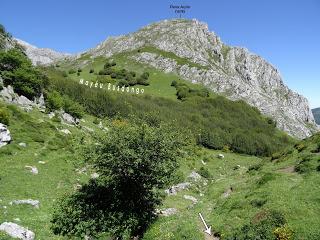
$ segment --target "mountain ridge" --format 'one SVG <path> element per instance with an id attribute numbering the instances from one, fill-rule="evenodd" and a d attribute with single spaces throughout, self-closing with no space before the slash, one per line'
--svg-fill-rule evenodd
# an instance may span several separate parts
<path id="1" fill-rule="evenodd" d="M 95 47 L 83 52 L 92 58 L 103 56 L 108 58 L 118 53 L 136 51 L 131 58 L 136 61 L 166 72 L 172 72 L 193 83 L 199 83 L 220 94 L 224 95 L 232 100 L 243 100 L 259 109 L 262 113 L 275 119 L 279 128 L 298 138 L 308 137 L 318 130 L 307 99 L 301 95 L 291 90 L 284 83 L 277 68 L 258 55 L 250 52 L 245 48 L 228 46 L 221 41 L 219 36 L 209 30 L 208 25 L 195 19 L 190 20 L 184 19 L 171 19 L 153 23 L 141 28 L 135 32 L 115 37 L 109 37 Z M 81 54 L 71 55 L 69 59 L 79 59 Z M 174 56 L 166 56 L 158 50 L 174 54 Z M 182 59 L 182 63 L 177 62 L 177 58 Z M 53 61 L 63 60 L 63 57 L 59 58 Z"/>
<path id="2" fill-rule="evenodd" d="M 138 62 L 150 65 L 163 71 L 176 73 L 183 78 L 194 83 L 201 83 L 215 92 L 222 94 L 233 100 L 243 100 L 256 107 L 264 114 L 276 119 L 279 128 L 298 138 L 303 138 L 312 135 L 317 129 L 308 101 L 305 97 L 289 89 L 284 83 L 278 70 L 264 59 L 257 55 L 249 52 L 246 48 L 238 47 L 232 47 L 225 45 L 215 33 L 209 31 L 208 25 L 195 19 L 191 20 L 181 19 L 165 20 L 147 25 L 136 32 L 121 36 L 108 38 L 103 42 L 88 51 L 94 57 L 103 56 L 108 57 L 121 52 L 138 50 L 137 54 L 133 58 Z M 147 52 L 139 52 L 139 47 L 150 46 L 164 51 L 173 53 L 179 57 L 184 58 L 191 62 L 201 65 L 201 69 L 184 65 L 180 66 L 175 60 L 161 56 L 161 54 Z"/>

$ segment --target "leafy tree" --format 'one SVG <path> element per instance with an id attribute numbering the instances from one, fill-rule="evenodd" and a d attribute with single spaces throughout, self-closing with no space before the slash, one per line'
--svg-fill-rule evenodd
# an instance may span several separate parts
<path id="1" fill-rule="evenodd" d="M 90 146 L 84 155 L 87 162 L 91 163 L 100 176 L 96 179 L 92 180 L 73 195 L 61 199 L 53 214 L 52 223 L 52 229 L 54 233 L 69 236 L 82 236 L 86 235 L 94 236 L 101 232 L 108 232 L 116 238 L 123 239 L 130 239 L 134 236 L 141 236 L 148 226 L 156 217 L 154 212 L 155 208 L 161 201 L 159 190 L 168 184 L 177 166 L 177 158 L 180 153 L 179 149 L 182 145 L 180 138 L 167 128 L 162 126 L 155 128 L 150 127 L 144 124 L 136 125 L 129 125 L 125 123 L 116 125 L 105 135 L 97 138 L 97 144 Z"/>

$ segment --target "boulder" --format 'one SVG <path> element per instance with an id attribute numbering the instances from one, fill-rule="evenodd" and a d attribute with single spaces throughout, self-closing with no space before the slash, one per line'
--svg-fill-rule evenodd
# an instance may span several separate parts
<path id="1" fill-rule="evenodd" d="M 14 200 L 10 202 L 10 205 L 22 205 L 27 204 L 25 205 L 30 205 L 35 208 L 39 208 L 39 204 L 40 204 L 39 200 L 36 200 L 29 199 L 25 200 Z"/>
<path id="2" fill-rule="evenodd" d="M 171 187 L 170 188 L 165 190 L 165 194 L 166 193 L 169 195 L 176 195 L 177 193 L 178 192 L 189 188 L 191 184 L 188 182 L 183 182 L 185 183 L 180 183 Z"/>
<path id="3" fill-rule="evenodd" d="M 76 118 L 75 118 L 69 114 L 64 112 L 63 112 L 60 117 L 63 122 L 67 124 L 69 124 L 76 125 L 80 123 L 80 120 Z"/>
<path id="4" fill-rule="evenodd" d="M 12 138 L 11 137 L 10 132 L 6 125 L 5 125 L 1 123 L 0 124 L 0 147 L 2 147 L 6 145 L 11 142 Z"/>
<path id="5" fill-rule="evenodd" d="M 222 154 L 218 154 L 218 158 L 223 159 L 224 157 L 224 155 Z"/>
<path id="6" fill-rule="evenodd" d="M 166 208 L 168 209 L 159 210 L 157 211 L 159 215 L 167 217 L 173 215 L 174 215 L 178 213 L 178 210 L 174 208 Z"/>
<path id="7" fill-rule="evenodd" d="M 194 181 L 197 181 L 201 179 L 201 175 L 194 171 L 193 171 L 189 174 L 188 178 L 190 178 Z"/>
<path id="8" fill-rule="evenodd" d="M 55 113 L 54 112 L 50 112 L 48 115 L 49 119 L 52 119 L 55 115 Z"/>
<path id="9" fill-rule="evenodd" d="M 35 234 L 31 231 L 15 223 L 9 222 L 5 222 L 0 225 L 0 231 L 2 231 L 4 232 L 13 238 L 17 238 L 23 240 L 34 240 L 35 238 Z"/>

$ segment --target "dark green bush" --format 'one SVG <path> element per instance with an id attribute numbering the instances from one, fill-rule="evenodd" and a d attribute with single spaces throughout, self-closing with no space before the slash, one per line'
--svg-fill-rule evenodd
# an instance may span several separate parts
<path id="1" fill-rule="evenodd" d="M 312 171 L 313 170 L 313 166 L 311 162 L 312 158 L 312 156 L 310 155 L 306 155 L 301 158 L 303 159 L 299 161 L 295 166 L 295 171 L 301 174 L 308 173 Z"/>
<path id="2" fill-rule="evenodd" d="M 10 113 L 7 108 L 0 106 L 0 123 L 7 125 L 9 125 L 10 119 Z"/>
<path id="3" fill-rule="evenodd" d="M 207 179 L 211 177 L 211 176 L 210 172 L 206 169 L 207 168 L 201 167 L 198 172 L 202 177 L 207 178 Z"/>
<path id="4" fill-rule="evenodd" d="M 70 69 L 69 72 L 69 74 L 72 74 L 76 73 L 76 70 L 72 69 Z"/>
<path id="5" fill-rule="evenodd" d="M 19 49 L 13 48 L 7 51 L 0 51 L 0 73 L 3 80 L 5 86 L 10 85 L 14 88 L 15 92 L 19 94 L 19 95 L 23 95 L 32 100 L 35 97 L 39 97 L 44 87 L 47 83 L 47 79 L 45 75 L 40 71 L 36 68 L 32 66 L 31 62 Z"/>
<path id="6" fill-rule="evenodd" d="M 63 99 L 63 105 L 64 111 L 68 113 L 75 118 L 77 118 L 81 119 L 83 117 L 84 113 L 84 108 L 79 103 L 74 101 L 70 98 L 68 96 L 64 96 Z"/>
<path id="7" fill-rule="evenodd" d="M 63 99 L 61 95 L 57 91 L 53 91 L 45 94 L 45 100 L 46 110 L 49 112 L 56 110 L 60 110 L 63 106 Z"/>
<path id="8" fill-rule="evenodd" d="M 67 197 L 63 197 L 56 206 L 53 214 L 51 230 L 56 234 L 81 237 L 88 235 L 94 237 L 101 232 L 109 232 L 114 238 L 125 239 L 131 239 L 136 236 L 141 236 L 156 216 L 155 211 L 156 206 L 162 202 L 158 191 L 169 183 L 177 166 L 177 159 L 182 142 L 179 136 L 175 135 L 172 130 L 165 127 L 151 128 L 143 124 L 139 126 L 126 125 L 114 127 L 108 133 L 96 139 L 99 144 L 93 144 L 84 155 L 86 162 L 91 164 L 100 175 L 98 179 L 92 180 L 75 193 Z"/>
<path id="9" fill-rule="evenodd" d="M 82 69 L 80 68 L 79 67 L 77 71 L 78 73 L 82 72 Z"/>
<path id="10" fill-rule="evenodd" d="M 89 73 L 94 73 L 94 69 L 91 68 L 89 71 Z"/>

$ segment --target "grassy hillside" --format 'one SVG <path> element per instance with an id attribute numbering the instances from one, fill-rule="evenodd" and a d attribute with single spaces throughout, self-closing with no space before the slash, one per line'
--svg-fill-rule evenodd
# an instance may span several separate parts
<path id="1" fill-rule="evenodd" d="M 318 125 L 320 125 L 320 108 L 315 108 L 317 109 L 312 109 L 312 112 L 314 116 L 315 120 Z"/>
<path id="2" fill-rule="evenodd" d="M 319 239 L 320 233 L 318 228 L 320 204 L 319 205 L 320 135 L 316 135 L 293 146 L 278 154 L 274 154 L 272 158 L 262 158 L 201 148 L 190 149 L 180 161 L 180 166 L 175 183 L 188 181 L 193 183 L 189 190 L 184 190 L 173 196 L 166 196 L 163 205 L 158 209 L 173 208 L 178 210 L 178 214 L 168 217 L 160 216 L 156 222 L 148 229 L 143 239 L 204 239 L 203 226 L 198 217 L 199 211 L 203 214 L 206 220 L 212 227 L 214 232 L 224 239 L 251 239 L 242 236 L 243 226 L 257 224 L 255 219 L 269 210 L 277 210 L 286 218 L 288 228 L 294 232 L 294 239 Z M 90 138 L 90 133 L 83 128 L 71 127 L 60 123 L 37 110 L 27 113 L 13 106 L 7 106 L 12 116 L 9 127 L 14 139 L 12 143 L 0 149 L 0 203 L 1 207 L 0 222 L 12 221 L 29 228 L 36 233 L 37 239 L 66 239 L 52 234 L 50 230 L 50 222 L 53 206 L 57 198 L 67 193 L 74 192 L 78 185 L 87 182 L 90 177 L 90 173 L 81 173 L 75 170 L 81 168 L 81 164 L 76 162 L 78 158 L 72 143 L 84 135 Z M 9 202 L 16 199 L 30 199 L 40 200 L 40 209 L 35 209 L 29 206 L 11 206 Z M 86 115 L 80 125 L 90 127 L 96 132 L 102 131 L 93 122 L 95 118 Z M 199 182 L 193 182 L 188 176 L 194 170 L 203 176 Z M 39 171 L 39 175 L 33 175 L 24 167 L 27 165 L 36 166 Z M 194 197 L 199 201 L 195 204 L 184 198 L 184 194 Z M 67 128 L 71 131 L 72 135 L 66 135 L 58 130 Z M 112 121 L 105 120 L 103 124 L 112 128 Z M 25 142 L 27 147 L 18 146 L 19 142 Z M 224 153 L 225 159 L 217 158 L 220 153 Z M 2 234 L 1 239 L 11 239 Z M 39 160 L 46 163 L 40 165 Z M 18 223 L 16 218 L 21 219 Z"/>

